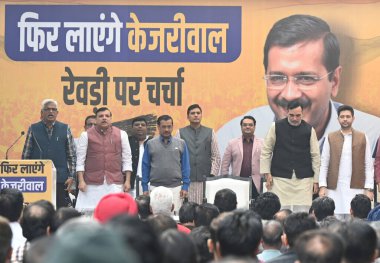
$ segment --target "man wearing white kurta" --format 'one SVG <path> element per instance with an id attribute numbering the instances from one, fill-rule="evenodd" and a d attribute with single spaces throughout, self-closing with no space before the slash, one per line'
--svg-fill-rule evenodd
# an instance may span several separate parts
<path id="1" fill-rule="evenodd" d="M 320 188 L 319 195 L 323 196 L 327 195 L 335 201 L 335 213 L 338 218 L 343 219 L 348 219 L 350 212 L 350 203 L 356 194 L 366 194 L 372 201 L 373 197 L 373 187 L 374 183 L 373 164 L 371 156 L 371 148 L 367 136 L 363 133 L 351 128 L 355 118 L 353 108 L 347 105 L 343 105 L 338 108 L 338 120 L 341 126 L 340 130 L 330 133 L 325 141 L 321 158 L 321 164 L 319 182 Z"/>
<path id="2" fill-rule="evenodd" d="M 123 191 L 128 192 L 130 189 L 130 179 L 132 167 L 131 151 L 127 133 L 115 127 L 112 127 L 112 114 L 108 108 L 103 107 L 96 110 L 96 125 L 83 133 L 79 139 L 77 151 L 78 160 L 77 165 L 77 172 L 79 183 L 78 185 L 79 193 L 77 198 L 76 209 L 87 214 L 91 214 L 99 201 L 104 195 Z M 123 177 L 125 173 L 127 180 Z"/>

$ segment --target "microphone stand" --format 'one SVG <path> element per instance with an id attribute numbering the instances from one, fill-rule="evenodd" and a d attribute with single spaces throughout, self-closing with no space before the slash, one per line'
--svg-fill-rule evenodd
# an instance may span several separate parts
<path id="1" fill-rule="evenodd" d="M 8 153 L 10 149 L 14 146 L 25 133 L 26 132 L 22 131 L 21 134 L 14 142 L 7 150 L 6 152 L 5 159 L 8 160 Z"/>

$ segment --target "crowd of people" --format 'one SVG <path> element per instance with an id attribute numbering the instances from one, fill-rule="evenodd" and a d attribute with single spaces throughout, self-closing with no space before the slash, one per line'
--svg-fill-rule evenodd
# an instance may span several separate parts
<path id="1" fill-rule="evenodd" d="M 8 188 L 0 190 L 0 263 L 24 263 L 108 262 L 123 263 L 197 263 L 218 262 L 241 263 L 262 262 L 301 263 L 366 263 L 377 262 L 380 250 L 380 205 L 371 210 L 371 201 L 365 194 L 356 195 L 350 202 L 350 218 L 343 221 L 334 216 L 335 204 L 334 200 L 326 196 L 315 198 L 308 212 L 294 212 L 288 209 L 281 209 L 280 199 L 272 192 L 261 193 L 256 198 L 253 206 L 249 209 L 237 209 L 236 193 L 228 189 L 219 190 L 216 194 L 214 203 L 199 204 L 188 201 L 184 202 L 179 209 L 179 218 L 175 220 L 172 213 L 175 208 L 173 193 L 170 188 L 159 186 L 152 190 L 150 196 L 144 195 L 133 198 L 129 193 L 114 193 L 103 196 L 96 206 L 92 217 L 82 214 L 70 207 L 62 207 L 56 210 L 51 202 L 42 200 L 25 205 L 22 192 L 16 189 Z"/>

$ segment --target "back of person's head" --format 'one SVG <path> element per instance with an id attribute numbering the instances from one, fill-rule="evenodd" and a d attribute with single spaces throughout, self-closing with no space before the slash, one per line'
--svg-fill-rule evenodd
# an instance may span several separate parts
<path id="1" fill-rule="evenodd" d="M 310 230 L 312 231 L 307 231 L 300 235 L 295 244 L 295 250 L 298 257 L 298 263 L 340 263 L 343 257 L 344 247 L 342 239 L 336 234 L 329 232 L 326 230 Z"/>
<path id="2" fill-rule="evenodd" d="M 12 231 L 9 225 L 9 221 L 5 218 L 1 216 L 0 217 L 0 263 L 4 263 L 8 261 L 10 259 L 12 252 L 12 248 L 11 244 L 12 240 Z"/>
<path id="3" fill-rule="evenodd" d="M 317 221 L 321 221 L 322 220 L 328 216 L 332 216 L 334 215 L 335 207 L 335 203 L 333 199 L 329 197 L 325 196 L 321 197 L 319 197 L 314 200 L 313 200 L 311 208 L 314 214 L 317 219 Z"/>
<path id="4" fill-rule="evenodd" d="M 378 205 L 372 209 L 368 214 L 367 219 L 369 221 L 380 221 L 380 205 Z"/>
<path id="5" fill-rule="evenodd" d="M 52 225 L 50 231 L 51 232 L 53 233 L 57 231 L 57 229 L 67 221 L 73 218 L 80 217 L 81 215 L 82 214 L 75 209 L 70 207 L 60 207 L 56 212 L 53 218 Z"/>
<path id="6" fill-rule="evenodd" d="M 219 215 L 219 211 L 218 207 L 212 204 L 208 203 L 204 203 L 196 207 L 195 212 L 194 222 L 196 227 L 201 226 L 205 226 L 209 227 L 211 223 L 211 221 Z"/>
<path id="7" fill-rule="evenodd" d="M 211 237 L 209 227 L 205 226 L 200 226 L 192 229 L 191 233 L 189 235 L 190 237 L 193 241 L 197 249 L 199 257 L 199 262 L 202 263 L 206 263 L 212 260 L 213 259 L 213 255 L 209 250 L 207 244 L 208 241 Z"/>
<path id="8" fill-rule="evenodd" d="M 288 216 L 285 220 L 284 225 L 284 229 L 289 247 L 293 247 L 296 239 L 304 232 L 318 228 L 318 226 L 315 220 L 315 218 L 304 212 L 299 212 L 297 213 L 293 213 Z"/>
<path id="9" fill-rule="evenodd" d="M 154 263 L 162 261 L 162 254 L 160 245 L 158 237 L 156 233 L 150 224 L 145 221 L 141 221 L 139 218 L 124 214 L 115 217 L 109 221 L 106 226 L 116 232 L 120 234 L 126 246 L 134 250 L 139 256 L 141 260 L 141 263 Z"/>
<path id="10" fill-rule="evenodd" d="M 160 187 L 155 187 L 150 194 L 150 206 L 153 214 L 160 214 L 171 215 L 171 211 L 173 210 L 173 195 L 172 191 L 168 188 L 167 187 L 159 186 Z"/>
<path id="11" fill-rule="evenodd" d="M 236 210 L 222 219 L 219 223 L 216 232 L 216 240 L 219 244 L 220 254 L 223 257 L 230 255 L 255 257 L 258 251 L 258 247 L 262 237 L 263 229 L 260 216 L 254 212 L 249 210 Z"/>
<path id="12" fill-rule="evenodd" d="M 136 203 L 132 196 L 127 193 L 111 193 L 101 198 L 96 207 L 94 211 L 94 218 L 98 220 L 99 222 L 104 223 L 116 216 L 122 214 L 127 214 L 137 216 L 138 212 L 138 208 Z"/>
<path id="13" fill-rule="evenodd" d="M 327 228 L 335 224 L 339 224 L 341 221 L 334 216 L 328 216 L 326 217 L 319 222 L 320 229 L 321 228 Z"/>
<path id="14" fill-rule="evenodd" d="M 166 230 L 171 229 L 177 229 L 177 225 L 173 218 L 167 215 L 161 214 L 154 214 L 156 215 L 149 216 L 147 220 L 148 224 L 154 229 L 155 233 L 159 236 Z"/>
<path id="15" fill-rule="evenodd" d="M 54 242 L 54 235 L 48 235 L 50 236 L 45 236 L 37 238 L 32 241 L 28 250 L 26 250 L 23 259 L 23 263 L 41 263 L 45 258 L 48 252 L 51 248 Z"/>
<path id="16" fill-rule="evenodd" d="M 282 209 L 280 210 L 274 215 L 273 219 L 279 222 L 283 225 L 285 221 L 286 218 L 291 214 L 292 214 L 292 210 L 288 209 Z"/>
<path id="17" fill-rule="evenodd" d="M 236 194 L 233 190 L 225 188 L 220 190 L 216 192 L 214 200 L 214 205 L 218 207 L 220 213 L 232 211 L 236 209 L 237 205 L 237 198 Z"/>
<path id="18" fill-rule="evenodd" d="M 255 259 L 251 257 L 247 257 L 233 256 L 229 256 L 213 261 L 210 262 L 212 263 L 260 263 L 262 262 L 257 259 Z"/>
<path id="19" fill-rule="evenodd" d="M 358 194 L 352 199 L 351 204 L 351 213 L 353 217 L 361 219 L 366 219 L 368 215 L 371 210 L 371 201 L 369 197 L 363 194 Z"/>
<path id="20" fill-rule="evenodd" d="M 194 202 L 185 202 L 181 207 L 179 210 L 179 222 L 183 224 L 188 223 L 193 223 L 195 218 L 195 211 L 198 204 Z"/>
<path id="21" fill-rule="evenodd" d="M 146 219 L 152 214 L 150 208 L 150 196 L 146 195 L 141 195 L 137 197 L 136 196 L 135 200 L 137 204 L 138 208 L 138 213 L 141 219 Z"/>
<path id="22" fill-rule="evenodd" d="M 160 238 L 163 254 L 163 258 L 164 258 L 162 262 L 169 263 L 197 263 L 197 251 L 195 245 L 192 241 L 189 236 L 183 233 L 173 229 L 169 229 L 162 233 Z"/>
<path id="23" fill-rule="evenodd" d="M 2 216 L 6 218 L 11 222 L 15 222 L 19 220 L 23 208 L 23 204 L 24 200 L 22 192 L 17 189 L 9 188 L 4 188 L 0 190 L 0 216 Z"/>
<path id="24" fill-rule="evenodd" d="M 377 256 L 380 257 L 380 221 L 374 221 L 369 223 L 371 227 L 375 230 L 377 238 Z"/>
<path id="25" fill-rule="evenodd" d="M 371 227 L 368 223 L 361 220 L 354 220 L 350 222 L 342 222 L 341 224 L 337 224 L 329 228 L 330 231 L 339 234 L 342 238 L 344 242 L 345 247 L 344 260 L 347 263 L 368 263 L 373 261 L 376 252 L 377 242 L 377 238 L 375 230 Z"/>
<path id="26" fill-rule="evenodd" d="M 260 215 L 263 220 L 269 220 L 273 219 L 274 215 L 280 210 L 281 206 L 280 200 L 278 196 L 275 194 L 271 192 L 264 192 L 266 193 L 262 193 L 254 199 L 254 201 L 252 205 L 252 210 Z"/>
<path id="27" fill-rule="evenodd" d="M 36 238 L 47 235 L 50 230 L 55 212 L 53 205 L 48 201 L 44 200 L 40 200 L 30 204 L 24 209 L 20 222 L 22 229 L 23 235 L 29 242 Z"/>
<path id="28" fill-rule="evenodd" d="M 62 263 L 89 263 L 140 263 L 138 255 L 129 247 L 124 244 L 120 235 L 93 220 L 88 222 L 85 227 L 80 227 L 85 221 L 80 218 L 76 218 L 63 225 L 57 232 L 56 238 L 51 248 L 47 254 L 43 263 L 57 262 Z"/>
<path id="29" fill-rule="evenodd" d="M 264 244 L 263 245 L 278 249 L 280 249 L 282 244 L 282 240 L 281 237 L 283 233 L 283 228 L 280 222 L 274 220 L 270 220 L 265 223 L 263 227 L 263 235 L 262 240 Z"/>

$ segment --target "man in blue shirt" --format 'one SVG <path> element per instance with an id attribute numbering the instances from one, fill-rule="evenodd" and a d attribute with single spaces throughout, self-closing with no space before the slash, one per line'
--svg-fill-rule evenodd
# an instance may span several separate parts
<path id="1" fill-rule="evenodd" d="M 149 190 L 148 183 L 150 183 L 150 191 L 155 187 L 162 186 L 172 189 L 174 200 L 174 213 L 177 214 L 181 204 L 181 199 L 188 196 L 188 190 L 190 183 L 190 166 L 188 149 L 184 140 L 178 138 L 172 137 L 173 125 L 173 119 L 168 115 L 161 115 L 157 121 L 157 125 L 160 135 L 149 141 L 148 142 L 145 148 L 142 163 L 142 186 L 144 195 L 149 195 Z"/>

